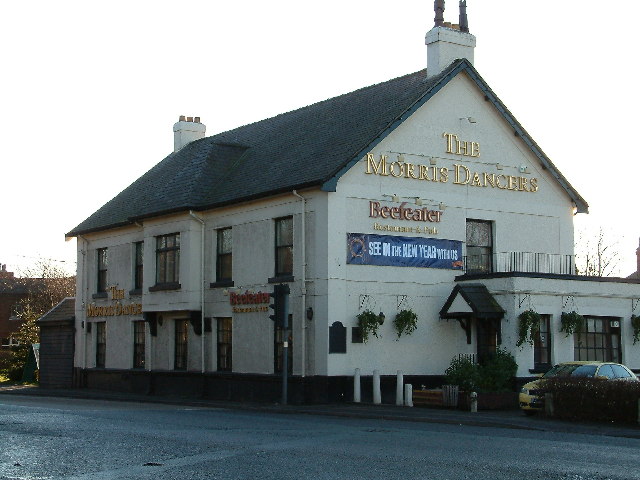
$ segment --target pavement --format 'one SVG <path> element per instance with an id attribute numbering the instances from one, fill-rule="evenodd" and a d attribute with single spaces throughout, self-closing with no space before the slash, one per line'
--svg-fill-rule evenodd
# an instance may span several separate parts
<path id="1" fill-rule="evenodd" d="M 489 427 L 536 431 L 598 435 L 640 439 L 640 425 L 625 425 L 602 422 L 579 422 L 562 420 L 548 417 L 544 415 L 526 416 L 519 410 L 499 410 L 472 412 L 454 409 L 398 406 L 386 404 L 378 405 L 366 403 L 348 403 L 313 405 L 290 405 L 234 402 L 178 397 L 141 395 L 85 389 L 47 389 L 32 385 L 0 385 L 0 395 L 11 395 L 83 399 L 150 403 L 261 412 L 280 414 L 301 414 L 353 418 L 417 422 L 479 427 Z"/>

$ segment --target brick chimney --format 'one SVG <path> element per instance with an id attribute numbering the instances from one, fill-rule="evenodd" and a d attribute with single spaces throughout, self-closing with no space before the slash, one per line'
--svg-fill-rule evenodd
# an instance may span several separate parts
<path id="1" fill-rule="evenodd" d="M 190 117 L 180 116 L 178 122 L 173 126 L 174 138 L 174 152 L 181 150 L 186 145 L 191 142 L 205 137 L 206 126 L 200 122 L 200 117 Z"/>
<path id="2" fill-rule="evenodd" d="M 0 279 L 13 279 L 14 277 L 14 273 L 12 272 L 8 272 L 6 268 L 6 264 L 2 264 L 1 266 L 0 264 Z"/>
<path id="3" fill-rule="evenodd" d="M 435 0 L 434 9 L 436 13 L 435 26 L 426 34 L 425 43 L 427 47 L 427 78 L 432 77 L 440 73 L 456 59 L 465 58 L 473 65 L 474 59 L 474 49 L 476 45 L 476 38 L 469 31 L 466 9 L 466 0 L 460 0 L 459 5 L 460 9 L 459 24 L 444 22 L 444 0 Z"/>

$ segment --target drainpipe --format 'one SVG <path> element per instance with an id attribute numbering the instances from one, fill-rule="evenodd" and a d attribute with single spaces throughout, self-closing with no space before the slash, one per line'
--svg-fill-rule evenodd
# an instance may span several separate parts
<path id="1" fill-rule="evenodd" d="M 201 314 L 201 373 L 205 374 L 205 343 L 204 336 L 205 338 L 204 315 L 205 315 L 204 308 L 204 252 L 205 222 L 190 209 L 189 214 L 192 217 L 201 224 L 201 254 L 200 277 L 200 292 Z"/>
<path id="2" fill-rule="evenodd" d="M 293 190 L 292 194 L 301 199 L 301 246 L 302 268 L 302 292 L 301 301 L 302 307 L 301 324 L 302 328 L 301 343 L 301 349 L 302 363 L 301 376 L 306 377 L 306 296 L 307 292 L 306 285 L 306 218 L 306 198 L 298 194 L 296 190 Z"/>
<path id="3" fill-rule="evenodd" d="M 87 309 L 86 300 L 88 297 L 88 281 L 86 273 L 87 267 L 87 255 L 89 242 L 86 238 L 79 235 L 78 238 L 82 240 L 83 244 L 83 248 L 81 248 L 82 258 L 82 284 L 80 290 L 81 293 L 80 304 L 84 311 L 84 329 L 82 333 L 82 360 L 81 365 L 84 371 L 86 370 L 87 364 L 87 357 L 86 352 L 88 320 L 86 315 Z"/>

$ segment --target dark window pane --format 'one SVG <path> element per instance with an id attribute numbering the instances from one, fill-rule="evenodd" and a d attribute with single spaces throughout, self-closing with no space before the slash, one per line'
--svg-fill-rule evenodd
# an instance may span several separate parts
<path id="1" fill-rule="evenodd" d="M 218 362 L 218 371 L 232 371 L 232 318 L 219 318 L 217 321 L 217 340 Z"/>
<path id="2" fill-rule="evenodd" d="M 177 370 L 187 370 L 188 348 L 188 320 L 175 320 L 175 349 L 174 368 Z"/>

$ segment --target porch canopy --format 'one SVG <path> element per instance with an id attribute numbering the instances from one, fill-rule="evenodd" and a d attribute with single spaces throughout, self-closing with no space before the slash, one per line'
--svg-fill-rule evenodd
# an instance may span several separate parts
<path id="1" fill-rule="evenodd" d="M 495 326 L 499 336 L 500 328 L 500 321 L 504 316 L 505 312 L 488 290 L 484 284 L 478 283 L 471 283 L 467 284 L 456 284 L 440 312 L 440 318 L 458 320 L 461 326 L 465 330 L 467 337 L 467 343 L 471 344 L 471 320 L 474 318 L 480 321 L 484 321 Z M 501 339 L 497 339 L 499 344 Z"/>

